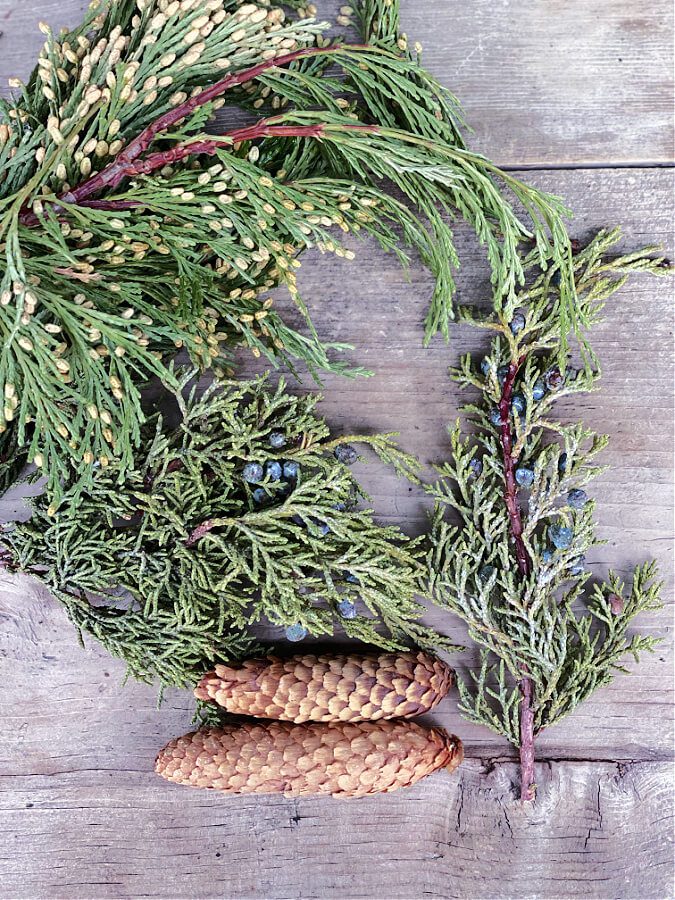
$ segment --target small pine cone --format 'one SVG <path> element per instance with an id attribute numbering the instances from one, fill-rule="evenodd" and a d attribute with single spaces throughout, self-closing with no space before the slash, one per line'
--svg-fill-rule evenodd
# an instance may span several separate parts
<path id="1" fill-rule="evenodd" d="M 199 700 L 214 701 L 230 713 L 269 719 L 296 722 L 357 721 L 413 717 L 432 710 L 452 687 L 453 671 L 442 661 L 422 652 L 378 652 L 366 654 L 349 653 L 299 654 L 285 659 L 270 657 L 247 660 L 238 665 L 220 665 L 202 678 L 194 693 Z"/>
<path id="2" fill-rule="evenodd" d="M 287 796 L 330 795 L 346 798 L 391 791 L 413 784 L 425 776 L 443 768 L 453 771 L 461 762 L 463 755 L 461 740 L 437 728 L 428 728 L 406 721 L 373 723 L 317 723 L 298 725 L 282 722 L 250 722 L 197 731 L 171 741 L 157 756 L 155 772 L 171 782 L 229 793 L 282 793 Z"/>

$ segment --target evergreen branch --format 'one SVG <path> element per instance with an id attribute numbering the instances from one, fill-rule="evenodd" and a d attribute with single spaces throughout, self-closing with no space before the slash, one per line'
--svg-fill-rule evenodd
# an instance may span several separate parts
<path id="1" fill-rule="evenodd" d="M 426 341 L 439 329 L 447 338 L 459 259 L 448 219 L 458 214 L 470 223 L 487 249 L 497 307 L 509 311 L 526 274 L 520 256 L 524 240 L 535 240 L 529 262 L 561 277 L 557 316 L 565 328 L 584 320 L 574 296 L 562 203 L 530 188 L 463 146 L 461 113 L 454 98 L 423 69 L 398 27 L 398 6 L 368 1 L 359 8 L 366 44 L 332 44 L 320 38 L 324 27 L 309 19 L 296 21 L 274 6 L 210 0 L 203 10 L 183 3 L 169 15 L 166 0 L 120 1 L 92 9 L 79 27 L 55 36 L 49 29 L 35 70 L 14 100 L 0 102 L 0 231 L 4 253 L 0 269 L 0 331 L 5 349 L 0 366 L 0 383 L 7 394 L 0 424 L 47 475 L 50 493 L 58 500 L 62 482 L 77 473 L 82 491 L 92 482 L 93 465 L 130 464 L 144 418 L 139 393 L 144 381 L 157 377 L 175 390 L 168 363 L 178 350 L 186 350 L 193 365 L 227 375 L 236 346 L 293 368 L 299 358 L 317 379 L 322 369 L 360 375 L 334 356 L 346 347 L 321 342 L 297 288 L 295 271 L 302 251 L 312 247 L 349 259 L 354 256 L 334 235 L 341 232 L 373 237 L 405 265 L 409 248 L 418 252 L 435 277 L 435 288 L 426 322 Z M 225 104 L 265 111 L 252 125 L 214 136 L 204 130 L 213 113 Z M 286 325 L 267 292 L 284 285 L 306 321 L 306 335 Z M 507 195 L 523 207 L 518 215 Z M 392 183 L 404 200 L 390 195 Z"/>
<path id="2" fill-rule="evenodd" d="M 75 478 L 66 483 L 60 508 L 50 510 L 48 496 L 34 498 L 32 518 L 0 534 L 1 565 L 39 577 L 62 601 L 75 625 L 125 660 L 132 676 L 175 686 L 192 685 L 213 663 L 243 655 L 256 645 L 254 626 L 260 621 L 320 636 L 341 628 L 349 637 L 386 647 L 453 645 L 417 621 L 424 609 L 416 594 L 422 570 L 420 541 L 410 541 L 395 527 L 381 526 L 359 502 L 364 496 L 348 467 L 358 457 L 355 447 L 331 436 L 325 422 L 314 414 L 318 396 L 295 397 L 287 393 L 282 380 L 274 391 L 264 379 L 209 387 L 200 398 L 187 384 L 194 373 L 173 373 L 180 420 L 173 428 L 158 414 L 144 424 L 132 464 L 123 470 L 117 463 L 96 469 L 88 491 L 81 495 Z M 415 464 L 385 436 L 348 437 L 371 447 L 385 460 L 396 462 L 399 472 L 409 471 Z"/>
<path id="3" fill-rule="evenodd" d="M 578 336 L 579 369 L 558 364 L 562 336 L 561 295 L 556 273 L 541 273 L 535 252 L 523 265 L 532 275 L 509 319 L 502 311 L 486 315 L 467 308 L 460 310 L 461 320 L 494 333 L 490 353 L 478 362 L 466 356 L 453 376 L 461 387 L 482 393 L 482 402 L 468 404 L 464 409 L 479 429 L 475 438 L 462 438 L 459 423 L 451 430 L 451 458 L 439 467 L 439 480 L 428 488 L 437 504 L 427 545 L 428 595 L 457 614 L 468 624 L 470 636 L 481 649 L 481 668 L 460 685 L 461 711 L 470 720 L 495 730 L 520 749 L 522 800 L 534 799 L 534 740 L 540 731 L 559 721 L 623 668 L 622 656 L 650 651 L 656 643 L 650 636 L 627 636 L 628 626 L 641 611 L 660 608 L 660 587 L 653 562 L 637 567 L 629 595 L 615 575 L 588 593 L 585 554 L 597 542 L 593 520 L 594 504 L 584 489 L 602 469 L 593 462 L 608 440 L 577 424 L 563 425 L 550 419 L 555 399 L 595 388 L 598 379 L 597 360 L 584 333 Z M 577 247 L 573 263 L 581 320 L 595 322 L 605 301 L 623 285 L 631 272 L 667 273 L 663 258 L 651 256 L 654 248 L 617 257 L 609 255 L 620 234 L 615 231 L 599 233 L 585 248 Z M 455 510 L 461 524 L 452 528 L 443 520 L 446 506 Z M 557 438 L 545 444 L 542 437 L 548 430 Z M 585 601 L 587 611 L 578 613 L 578 601 Z"/>

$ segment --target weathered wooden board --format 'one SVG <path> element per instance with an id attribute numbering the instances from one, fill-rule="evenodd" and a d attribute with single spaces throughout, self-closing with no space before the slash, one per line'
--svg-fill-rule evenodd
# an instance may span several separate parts
<path id="1" fill-rule="evenodd" d="M 440 773 L 410 789 L 385 797 L 351 801 L 307 799 L 293 801 L 275 797 L 221 799 L 147 778 L 155 750 L 121 733 L 120 742 L 134 745 L 133 759 L 101 758 L 96 768 L 81 766 L 66 749 L 34 763 L 30 773 L 0 777 L 0 805 L 4 828 L 0 873 L 2 897 L 71 900 L 151 898 L 403 898 L 635 898 L 660 900 L 672 895 L 672 873 L 670 763 L 615 764 L 554 761 L 537 766 L 538 799 L 535 807 L 525 810 L 515 796 L 516 765 L 475 759 L 466 762 L 454 776 Z M 72 730 L 69 737 L 81 740 L 74 753 L 91 754 L 90 732 Z"/>
<path id="2" fill-rule="evenodd" d="M 83 652 L 63 612 L 47 594 L 28 580 L 2 581 L 0 595 L 0 898 L 304 898 L 533 897 L 661 898 L 672 895 L 672 607 L 644 618 L 640 625 L 665 638 L 660 651 L 591 699 L 580 711 L 539 739 L 538 802 L 524 811 L 515 798 L 517 772 L 502 740 L 459 719 L 451 697 L 433 718 L 464 737 L 469 758 L 455 777 L 442 774 L 391 797 L 351 802 L 228 799 L 167 785 L 150 774 L 154 755 L 166 740 L 190 726 L 190 697 L 172 691 L 158 712 L 154 688 L 120 682 L 123 667 L 92 643 Z M 665 1 L 589 4 L 587 0 L 461 3 L 403 0 L 404 23 L 411 37 L 425 43 L 426 62 L 465 102 L 477 146 L 505 164 L 543 166 L 672 162 L 670 63 L 671 8 Z M 356 345 L 349 358 L 376 371 L 371 379 L 326 379 L 323 412 L 338 430 L 399 430 L 404 447 L 419 454 L 427 467 L 446 453 L 445 424 L 455 418 L 460 398 L 446 374 L 461 352 L 481 352 L 479 335 L 457 326 L 450 348 L 438 339 L 423 351 L 421 324 L 432 281 L 415 263 L 409 284 L 394 261 L 365 244 L 352 265 L 330 257 L 306 257 L 300 279 L 321 335 Z M 598 576 L 610 565 L 627 575 L 631 564 L 657 556 L 672 596 L 673 358 L 671 283 L 637 278 L 614 299 L 594 337 L 606 373 L 600 393 L 560 407 L 561 417 L 578 417 L 613 438 L 603 461 L 612 467 L 594 486 L 601 536 L 609 542 L 589 560 Z M 624 224 L 627 248 L 658 240 L 672 244 L 672 173 L 664 168 L 582 168 L 529 174 L 531 181 L 566 196 L 576 212 L 575 231 L 581 238 L 602 225 Z M 0 1 L 0 77 L 27 74 L 42 37 L 33 25 L 39 17 L 59 26 L 79 19 L 83 0 Z M 424 498 L 377 465 L 358 466 L 380 517 L 417 533 L 424 525 Z M 486 291 L 485 270 L 472 238 L 462 232 L 461 298 L 468 303 Z M 463 630 L 438 610 L 428 620 L 459 638 Z M 0 519 L 16 505 L 10 497 L 0 504 Z M 339 3 L 319 2 L 320 13 L 331 14 Z M 243 374 L 259 368 L 242 356 Z"/>
<path id="3" fill-rule="evenodd" d="M 10 662 L 10 683 L 0 708 L 0 816 L 4 827 L 0 850 L 0 896 L 7 898 L 174 898 L 219 897 L 254 898 L 474 898 L 533 897 L 662 898 L 671 895 L 672 761 L 614 762 L 613 758 L 592 762 L 549 759 L 537 765 L 538 798 L 529 811 L 516 798 L 517 771 L 514 763 L 500 759 L 500 747 L 484 747 L 452 776 L 443 773 L 395 795 L 358 801 L 225 798 L 166 784 L 150 772 L 158 747 L 189 724 L 183 696 L 172 691 L 160 712 L 154 707 L 152 691 L 137 685 L 119 686 L 120 667 L 95 648 L 83 654 L 55 605 L 23 583 L 0 592 L 0 618 L 5 636 L 0 650 Z"/>
<path id="4" fill-rule="evenodd" d="M 423 43 L 425 65 L 463 100 L 469 122 L 476 132 L 471 144 L 504 165 L 667 163 L 673 159 L 672 105 L 673 101 L 672 4 L 666 0 L 644 3 L 628 0 L 594 3 L 589 0 L 501 0 L 474 0 L 470 3 L 447 0 L 402 0 L 402 21 L 411 41 L 418 40 Z M 22 4 L 12 0 L 0 0 L 0 89 L 5 89 L 7 76 L 27 76 L 43 39 L 36 26 L 39 18 L 56 27 L 75 24 L 88 4 L 83 0 L 47 0 Z M 342 0 L 316 0 L 319 16 L 332 21 Z"/>
<path id="5" fill-rule="evenodd" d="M 673 81 L 672 33 L 673 5 L 666 0 L 611 0 L 597 3 L 590 0 L 501 0 L 475 0 L 469 4 L 440 0 L 424 3 L 402 0 L 403 21 L 411 37 L 424 43 L 424 63 L 462 99 L 479 148 L 505 164 L 554 165 L 596 163 L 613 164 L 673 161 L 672 127 Z"/>

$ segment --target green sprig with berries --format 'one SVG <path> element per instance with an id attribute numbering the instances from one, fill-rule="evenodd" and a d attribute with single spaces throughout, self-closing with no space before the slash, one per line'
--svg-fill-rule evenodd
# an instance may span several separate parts
<path id="1" fill-rule="evenodd" d="M 454 97 L 424 70 L 398 30 L 398 3 L 368 0 L 355 4 L 364 44 L 348 45 L 323 38 L 324 27 L 312 18 L 295 19 L 267 2 L 246 3 L 241 0 L 99 0 L 76 29 L 55 34 L 45 25 L 46 41 L 27 84 L 14 80 L 15 99 L 0 101 L 0 325 L 4 350 L 0 364 L 0 429 L 47 475 L 49 492 L 57 498 L 75 470 L 83 490 L 93 482 L 93 464 L 131 466 L 144 416 L 139 393 L 141 383 L 155 376 L 176 390 L 169 362 L 183 348 L 195 366 L 225 377 L 231 370 L 233 348 L 243 345 L 275 364 L 301 361 L 313 371 L 347 369 L 333 354 L 345 347 L 321 341 L 295 284 L 300 253 L 311 246 L 351 259 L 353 251 L 340 243 L 342 233 L 371 236 L 406 263 L 411 248 L 433 272 L 436 284 L 426 324 L 428 338 L 439 330 L 447 336 L 458 259 L 448 219 L 459 214 L 474 228 L 489 258 L 497 307 L 511 308 L 524 275 L 518 244 L 533 236 L 539 265 L 562 272 L 560 313 L 566 330 L 580 320 L 570 269 L 571 254 L 561 201 L 527 186 L 463 145 L 461 113 Z M 308 322 L 304 333 L 287 325 L 268 292 L 284 285 Z M 241 107 L 258 116 L 252 124 L 229 130 L 205 127 L 222 106 Z"/>
<path id="2" fill-rule="evenodd" d="M 317 394 L 301 398 L 288 394 L 282 381 L 273 391 L 264 379 L 211 386 L 199 397 L 194 389 L 176 395 L 180 420 L 175 428 L 157 413 L 143 426 L 133 465 L 121 473 L 117 464 L 96 468 L 88 491 L 78 497 L 75 481 L 64 485 L 63 502 L 54 514 L 45 494 L 33 500 L 31 521 L 10 525 L 0 537 L 3 566 L 39 577 L 62 603 L 78 629 L 95 637 L 109 652 L 124 659 L 132 677 L 174 686 L 192 686 L 214 662 L 239 658 L 257 647 L 254 626 L 259 623 L 284 627 L 289 641 L 332 633 L 338 624 L 346 636 L 390 649 L 412 642 L 427 646 L 443 644 L 443 638 L 417 622 L 423 609 L 415 596 L 424 561 L 419 541 L 408 540 L 397 527 L 378 525 L 359 501 L 365 497 L 348 466 L 357 460 L 356 443 L 367 447 L 404 477 L 416 479 L 417 462 L 397 448 L 387 435 L 332 437 L 324 421 L 315 414 Z"/>
<path id="3" fill-rule="evenodd" d="M 628 587 L 611 571 L 604 582 L 591 584 L 585 554 L 596 544 L 593 502 L 585 488 L 602 470 L 594 461 L 608 441 L 580 424 L 562 425 L 552 415 L 557 399 L 594 390 L 600 375 L 598 361 L 585 335 L 578 336 L 578 367 L 560 365 L 559 279 L 555 271 L 543 274 L 534 265 L 532 284 L 520 294 L 517 308 L 510 316 L 500 313 L 485 315 L 466 306 L 459 311 L 460 320 L 493 333 L 490 351 L 479 363 L 467 355 L 453 377 L 460 387 L 480 392 L 480 399 L 463 408 L 478 433 L 463 438 L 459 420 L 450 430 L 452 458 L 439 467 L 439 479 L 427 489 L 437 501 L 428 543 L 428 591 L 434 602 L 460 615 L 481 652 L 479 668 L 459 682 L 460 708 L 465 718 L 494 730 L 520 749 L 522 800 L 534 799 L 534 744 L 537 735 L 566 715 L 623 668 L 622 657 L 654 650 L 655 638 L 627 632 L 637 614 L 660 607 L 660 587 L 654 562 L 638 566 Z M 605 301 L 636 271 L 662 275 L 669 270 L 653 248 L 617 257 L 609 255 L 619 236 L 617 231 L 601 233 L 573 257 L 578 301 L 585 322 L 595 324 Z M 447 510 L 454 510 L 454 521 L 448 521 Z"/>

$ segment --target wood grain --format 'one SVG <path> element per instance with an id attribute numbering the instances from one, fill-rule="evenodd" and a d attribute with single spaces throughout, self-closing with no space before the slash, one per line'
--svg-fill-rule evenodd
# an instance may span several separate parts
<path id="1" fill-rule="evenodd" d="M 447 898 L 660 898 L 673 895 L 672 870 L 672 608 L 643 617 L 639 625 L 664 638 L 658 651 L 539 739 L 538 799 L 529 811 L 517 803 L 513 755 L 498 737 L 461 721 L 450 696 L 430 719 L 463 735 L 469 758 L 455 776 L 439 775 L 390 797 L 348 802 L 227 799 L 166 784 L 150 773 L 154 756 L 167 740 L 190 727 L 190 696 L 173 690 L 158 711 L 153 687 L 121 683 L 124 667 L 91 641 L 83 652 L 60 606 L 33 581 L 2 578 L 0 593 L 0 898 L 59 898 Z M 662 168 L 610 169 L 610 164 L 671 163 L 671 6 L 665 2 L 560 0 L 493 3 L 403 0 L 404 25 L 412 38 L 424 41 L 426 63 L 462 98 L 476 133 L 472 144 L 508 166 L 573 166 L 573 171 L 521 173 L 531 181 L 565 196 L 575 211 L 574 232 L 582 238 L 603 225 L 624 224 L 626 248 L 663 240 L 672 254 L 672 172 Z M 423 351 L 421 325 L 432 281 L 415 261 L 407 282 L 395 261 L 365 243 L 352 264 L 316 254 L 305 257 L 300 281 L 321 335 L 356 345 L 348 358 L 375 371 L 372 379 L 326 379 L 322 411 L 337 430 L 399 430 L 404 447 L 419 454 L 427 467 L 447 454 L 446 424 L 454 419 L 461 399 L 446 374 L 462 352 L 481 353 L 481 340 L 470 329 L 454 327 L 450 347 L 438 339 Z M 632 564 L 657 556 L 672 598 L 673 373 L 672 284 L 635 278 L 612 302 L 593 338 L 605 369 L 601 392 L 560 406 L 561 419 L 579 418 L 612 438 L 603 460 L 611 469 L 593 485 L 601 536 L 608 541 L 589 560 L 596 575 L 612 566 L 626 576 Z M 86 4 L 80 0 L 40 0 L 39 5 L 0 0 L 0 79 L 28 73 L 42 38 L 34 26 L 39 17 L 56 25 L 76 23 Z M 358 466 L 379 517 L 417 533 L 424 525 L 424 497 L 375 464 Z M 484 263 L 472 237 L 460 229 L 461 299 L 471 302 L 487 292 Z M 441 611 L 431 611 L 428 620 L 460 640 L 463 629 Z M 22 503 L 15 494 L 0 501 L 0 519 L 11 518 Z M 260 367 L 242 354 L 242 375 Z M 318 3 L 321 14 L 331 14 L 339 2 Z"/>

